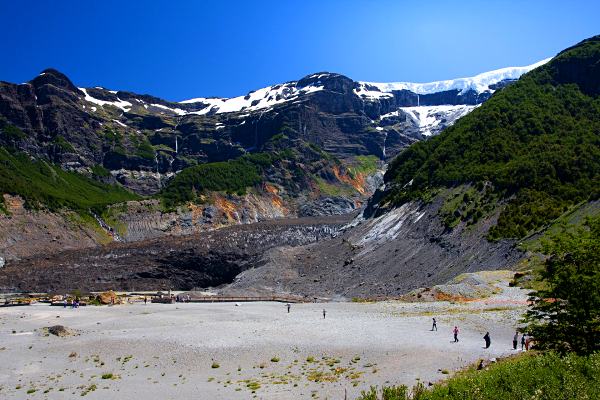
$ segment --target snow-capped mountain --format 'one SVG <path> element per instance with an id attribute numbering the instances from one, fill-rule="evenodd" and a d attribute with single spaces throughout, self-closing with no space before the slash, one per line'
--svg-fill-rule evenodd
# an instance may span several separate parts
<path id="1" fill-rule="evenodd" d="M 176 102 L 167 101 L 153 96 L 106 89 L 102 87 L 78 88 L 63 74 L 53 69 L 46 70 L 29 82 L 22 84 L 0 83 L 0 125 L 7 123 L 23 131 L 24 135 L 16 143 L 9 137 L 0 136 L 0 145 L 15 146 L 31 155 L 45 157 L 68 169 L 88 173 L 99 166 L 107 170 L 118 182 L 142 194 L 156 193 L 170 177 L 189 166 L 199 163 L 229 160 L 250 152 L 270 151 L 273 137 L 282 135 L 292 142 L 311 143 L 340 160 L 350 159 L 359 155 L 373 155 L 386 162 L 411 143 L 436 134 L 489 98 L 496 91 L 547 60 L 529 66 L 505 68 L 480 74 L 474 77 L 427 83 L 375 83 L 355 81 L 343 75 L 325 72 L 312 74 L 296 81 L 272 85 L 234 98 L 197 98 Z"/>
<path id="2" fill-rule="evenodd" d="M 459 95 L 465 95 L 472 91 L 477 94 L 492 94 L 497 88 L 499 83 L 516 80 L 523 74 L 548 62 L 550 58 L 530 65 L 521 67 L 509 67 L 482 73 L 472 77 L 462 78 L 424 83 L 400 82 L 380 83 L 359 81 L 353 91 L 358 96 L 365 100 L 394 99 L 394 92 L 407 91 L 420 96 L 452 91 L 459 91 Z M 179 104 L 191 104 L 200 105 L 201 109 L 190 113 L 201 115 L 209 113 L 251 112 L 264 109 L 290 101 L 296 100 L 301 96 L 326 89 L 320 80 L 336 74 L 322 73 L 307 76 L 302 80 L 270 86 L 253 91 L 244 96 L 240 96 L 232 98 L 206 98 L 200 97 L 182 101 Z M 309 85 L 306 80 L 313 80 Z"/>

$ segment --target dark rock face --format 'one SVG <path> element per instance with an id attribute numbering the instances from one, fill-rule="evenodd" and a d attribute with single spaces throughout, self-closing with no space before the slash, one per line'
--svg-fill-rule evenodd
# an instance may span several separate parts
<path id="1" fill-rule="evenodd" d="M 194 288 L 216 286 L 232 282 L 239 273 L 250 268 L 257 267 L 264 252 L 272 247 L 305 245 L 329 237 L 349 220 L 349 216 L 337 216 L 317 219 L 311 218 L 288 220 L 278 220 L 248 225 L 240 225 L 183 237 L 170 237 L 136 243 L 120 244 L 83 250 L 68 251 L 53 255 L 34 257 L 10 264 L 0 270 L 0 291 L 43 291 L 52 292 L 61 290 L 82 289 L 99 291 L 108 290 L 178 289 L 187 290 Z"/>

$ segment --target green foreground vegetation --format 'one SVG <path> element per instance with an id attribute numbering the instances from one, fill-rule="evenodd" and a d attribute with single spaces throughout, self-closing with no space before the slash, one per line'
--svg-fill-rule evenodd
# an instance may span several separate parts
<path id="1" fill-rule="evenodd" d="M 586 357 L 573 354 L 562 356 L 555 353 L 544 353 L 542 354 L 525 354 L 493 364 L 483 370 L 470 369 L 459 373 L 445 382 L 439 383 L 428 389 L 421 384 L 417 385 L 410 390 L 406 386 L 388 387 L 381 389 L 373 388 L 369 391 L 363 392 L 359 400 L 488 400 L 521 400 L 525 399 L 550 400 L 599 399 L 600 395 L 600 352 Z"/>
<path id="2" fill-rule="evenodd" d="M 576 229 L 565 229 L 551 236 L 550 240 L 543 242 L 543 252 L 548 255 L 541 276 L 545 285 L 531 295 L 532 304 L 526 314 L 527 330 L 537 340 L 536 348 L 557 351 L 563 354 L 571 352 L 583 355 L 600 351 L 600 217 L 588 218 L 583 226 Z"/>
<path id="3" fill-rule="evenodd" d="M 0 147 L 0 193 L 19 195 L 24 199 L 26 207 L 33 209 L 44 207 L 54 211 L 64 208 L 85 212 L 91 209 L 98 213 L 108 205 L 135 199 L 140 197 L 119 186 L 104 184 L 77 173 L 64 171 L 58 166 L 43 160 L 33 160 L 27 155 L 20 153 L 14 154 Z M 3 200 L 0 204 L 3 208 Z"/>
<path id="4" fill-rule="evenodd" d="M 486 204 L 502 204 L 499 199 L 508 202 L 500 214 L 497 225 L 489 230 L 489 239 L 520 238 L 548 224 L 579 202 L 596 199 L 600 196 L 600 92 L 595 81 L 600 61 L 600 35 L 562 52 L 549 63 L 526 74 L 516 83 L 499 91 L 480 107 L 434 138 L 413 144 L 392 162 L 386 174 L 386 181 L 394 183 L 394 188 L 383 201 L 398 205 L 410 200 L 431 198 L 431 193 L 441 188 L 450 188 L 463 184 L 469 184 L 490 187 L 495 195 L 478 196 L 486 200 L 472 208 L 470 216 L 485 213 Z"/>

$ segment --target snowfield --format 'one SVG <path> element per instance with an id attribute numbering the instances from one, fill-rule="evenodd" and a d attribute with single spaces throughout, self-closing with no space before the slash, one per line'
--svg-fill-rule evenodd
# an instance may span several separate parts
<path id="1" fill-rule="evenodd" d="M 391 92 L 397 90 L 408 90 L 418 94 L 428 94 L 451 90 L 459 90 L 464 93 L 471 89 L 476 91 L 478 94 L 490 90 L 489 86 L 508 79 L 517 79 L 523 74 L 548 62 L 552 58 L 548 58 L 530 65 L 521 67 L 509 67 L 482 73 L 473 77 L 462 78 L 424 83 L 398 82 L 385 83 L 367 82 L 361 82 L 362 84 L 369 85 L 376 87 L 382 92 Z"/>

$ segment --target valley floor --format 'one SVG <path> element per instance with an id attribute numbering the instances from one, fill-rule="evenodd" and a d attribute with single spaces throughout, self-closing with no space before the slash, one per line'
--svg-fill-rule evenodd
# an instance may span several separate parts
<path id="1" fill-rule="evenodd" d="M 41 305 L 0 309 L 0 396 L 4 399 L 64 399 L 78 397 L 110 399 L 134 398 L 159 399 L 193 398 L 212 399 L 300 399 L 304 398 L 343 399 L 345 390 L 349 399 L 357 398 L 360 391 L 374 385 L 414 384 L 418 378 L 425 383 L 442 379 L 448 371 L 457 370 L 482 358 L 488 359 L 515 353 L 511 348 L 512 334 L 526 303 L 525 291 L 504 286 L 503 292 L 487 299 L 465 303 L 434 302 L 426 303 L 381 302 L 375 303 L 320 303 L 292 304 L 290 314 L 282 303 L 204 304 L 142 304 L 66 309 Z M 44 334 L 43 327 L 60 324 L 77 331 L 76 336 L 60 337 Z M 482 335 L 490 331 L 492 347 L 484 350 Z M 460 342 L 452 343 L 452 329 L 455 324 L 460 328 Z M 430 332 L 432 316 L 438 319 L 438 331 Z M 324 308 L 327 312 L 325 320 L 321 312 Z"/>

